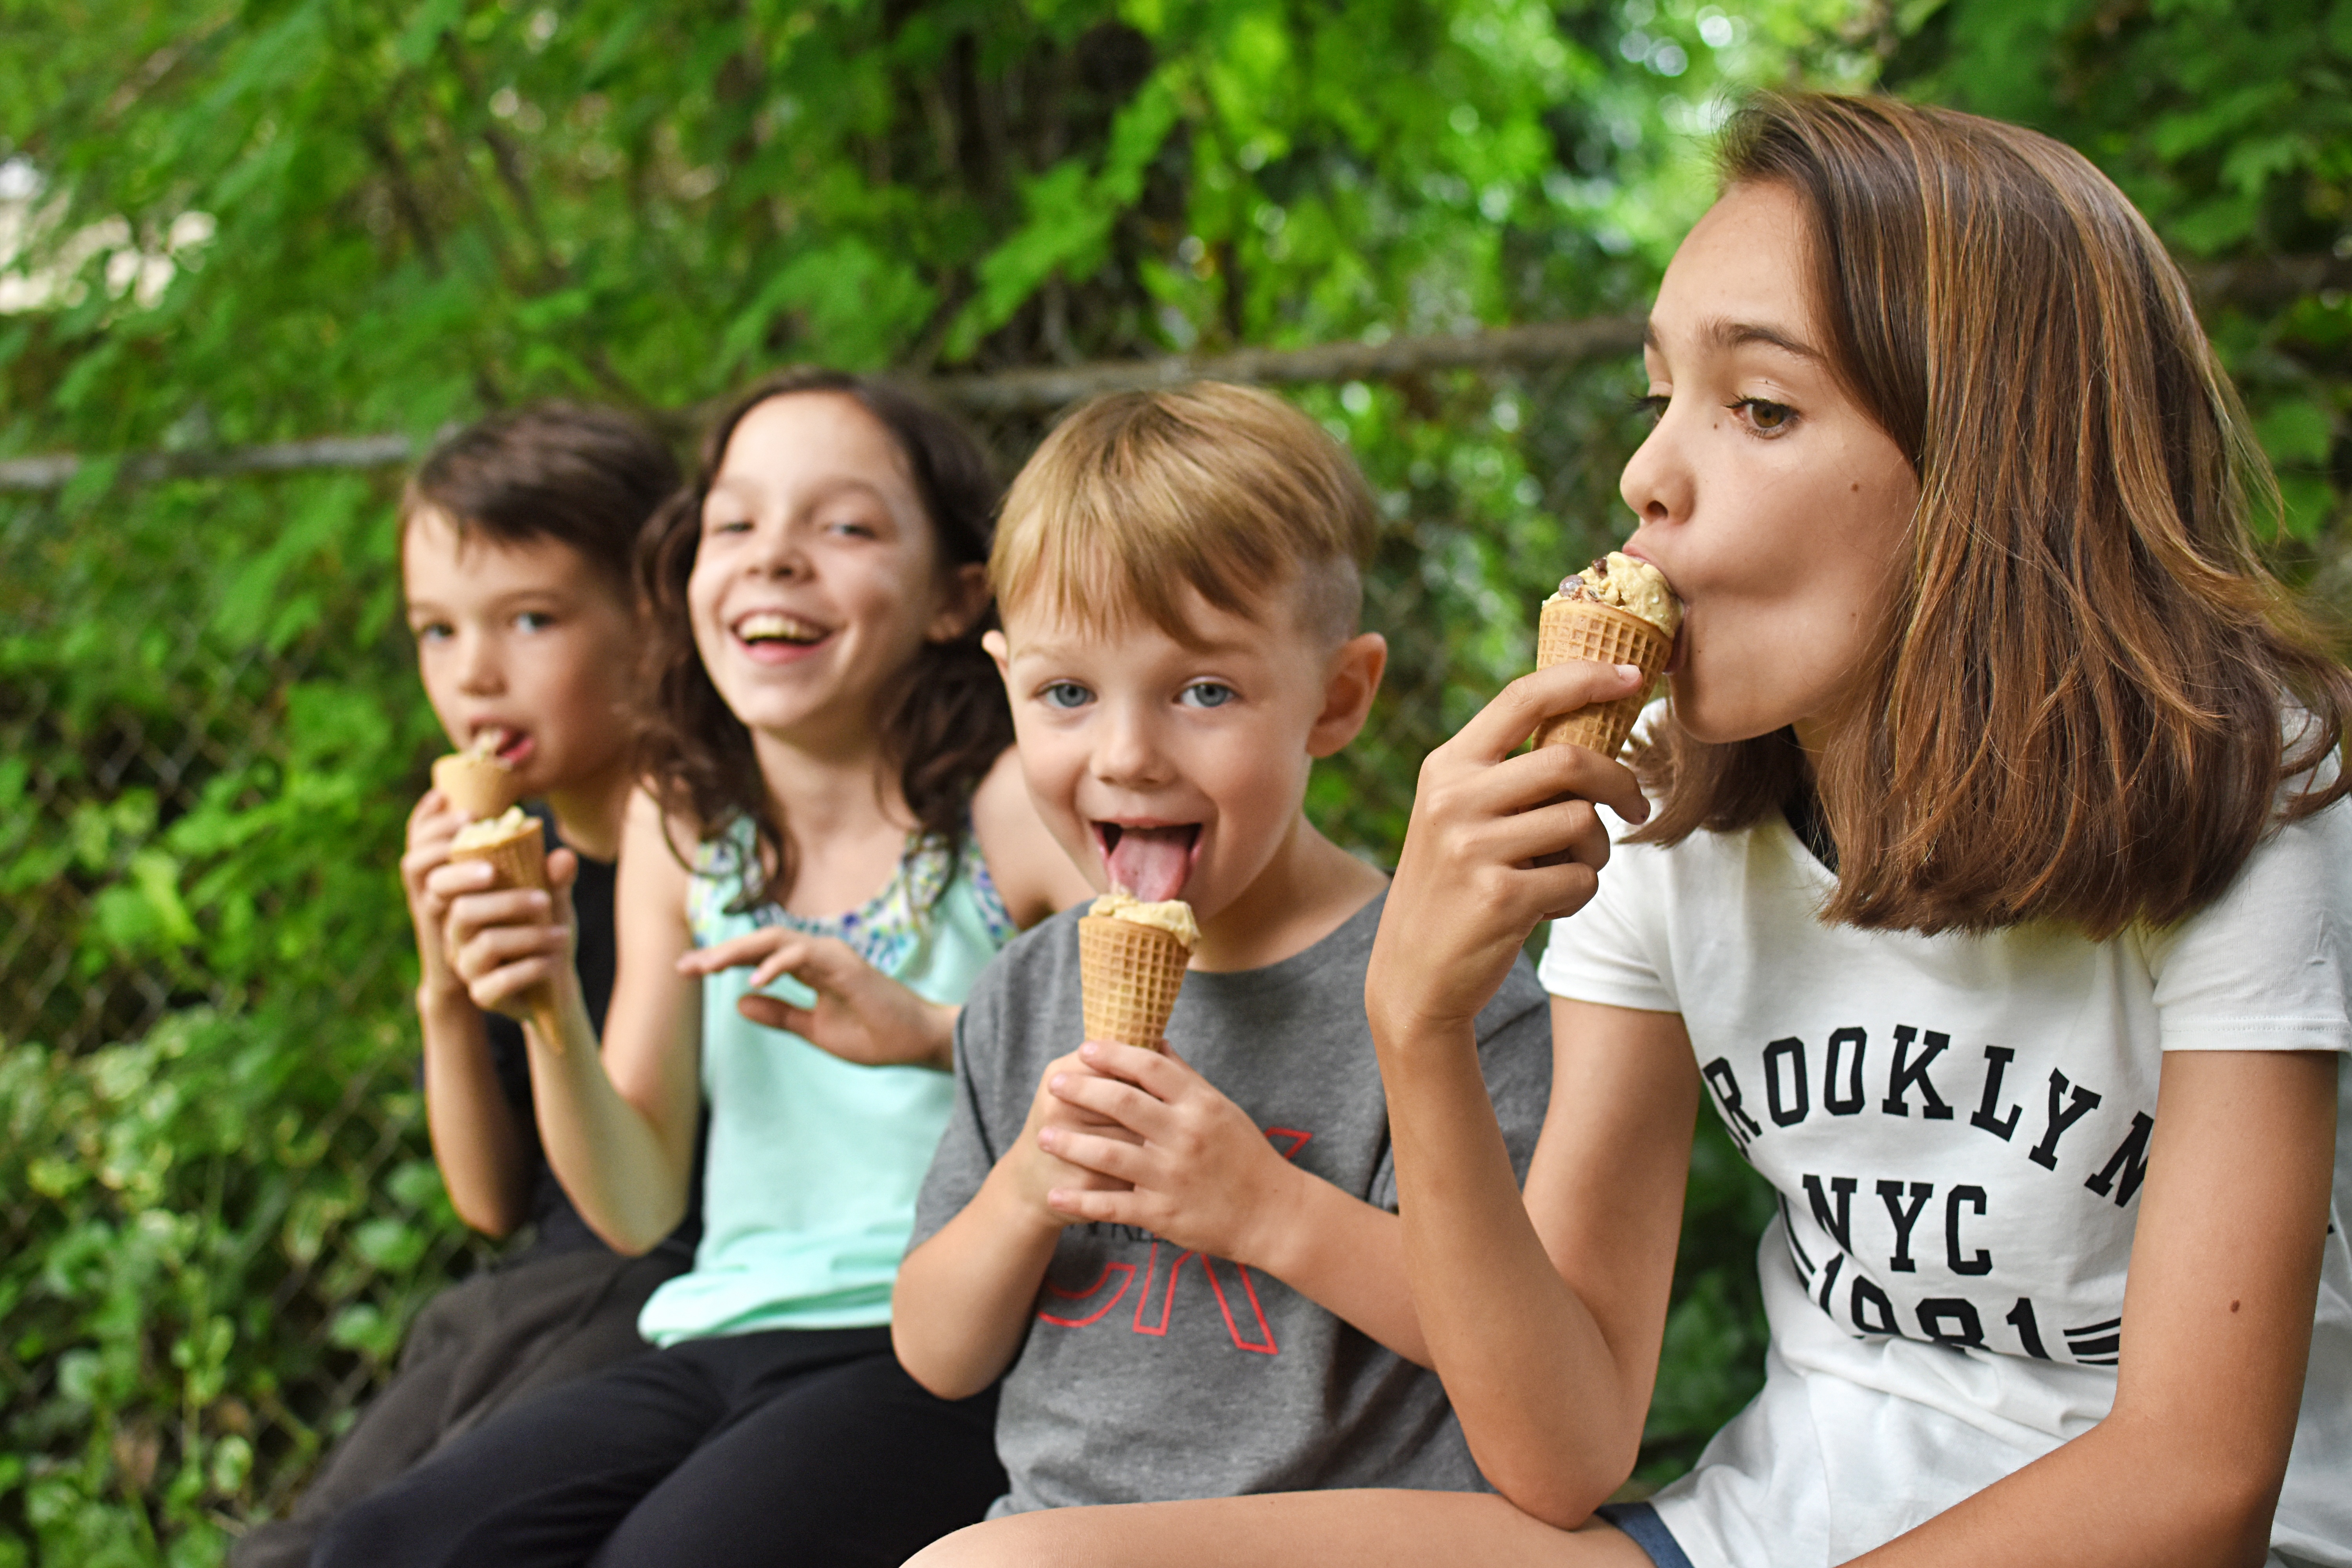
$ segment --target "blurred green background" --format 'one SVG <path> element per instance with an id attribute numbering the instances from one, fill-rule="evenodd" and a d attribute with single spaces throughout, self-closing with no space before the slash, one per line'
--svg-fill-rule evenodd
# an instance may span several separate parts
<path id="1" fill-rule="evenodd" d="M 157 479 L 124 454 L 171 453 L 184 472 L 221 450 L 331 434 L 409 437 L 534 396 L 600 399 L 656 414 L 684 440 L 695 408 L 774 364 L 819 360 L 929 378 L 976 411 L 1008 474 L 1043 429 L 1045 407 L 982 408 L 961 376 L 1173 354 L 1401 339 L 1637 312 L 1710 187 L 1705 147 L 1728 97 L 1756 84 L 1879 89 L 2023 121 L 2070 141 L 2122 183 L 2184 263 L 2284 480 L 2274 557 L 2326 604 L 2352 601 L 2346 413 L 2352 405 L 2352 0 L 939 0 L 935 3 L 453 0 L 0 0 L 0 1564 L 215 1563 L 244 1521 L 281 1508 L 432 1292 L 490 1254 L 453 1221 L 425 1147 L 414 1071 L 413 961 L 394 870 L 403 818 L 436 746 L 397 616 L 392 467 Z M 1291 386 L 1360 457 L 1387 517 L 1368 614 L 1395 646 L 1394 676 L 1369 736 L 1318 776 L 1312 808 L 1347 843 L 1392 858 L 1420 757 L 1528 660 L 1532 604 L 1622 529 L 1614 476 L 1635 439 L 1636 363 L 1615 354 Z M 1698 1148 L 1674 1316 L 1642 1476 L 1675 1475 L 1761 1377 L 1752 1247 L 1771 1200 L 1708 1122 Z M 11 460 L 69 451 L 88 459 L 60 486 Z"/>

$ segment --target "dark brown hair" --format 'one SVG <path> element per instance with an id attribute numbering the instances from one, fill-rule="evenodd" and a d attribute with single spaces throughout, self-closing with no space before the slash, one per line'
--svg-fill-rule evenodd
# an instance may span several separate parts
<path id="1" fill-rule="evenodd" d="M 1700 743 L 1670 721 L 1636 763 L 1665 804 L 1638 838 L 1670 844 L 1698 829 L 1734 831 L 1789 805 L 1816 810 L 1838 858 L 1839 886 L 1822 918 L 1875 930 L 1986 931 L 2046 918 L 2103 939 L 2133 923 L 2173 923 L 2221 893 L 2275 821 L 2299 819 L 2343 797 L 2352 780 L 2324 767 L 2343 744 L 2352 679 L 2255 553 L 2249 520 L 2277 517 L 2276 485 L 2199 324 L 2184 281 L 2144 219 L 2084 158 L 2042 135 L 1984 119 L 1877 98 L 1762 95 L 1733 117 L 1719 152 L 1723 180 L 1790 189 L 1806 206 L 1814 313 L 1845 388 L 1910 458 L 1921 489 L 1885 621 L 1812 768 L 1787 731 L 1726 744 Z"/>
<path id="2" fill-rule="evenodd" d="M 1008 614 L 1040 597 L 1050 614 L 1111 625 L 1138 615 L 1188 646 L 1198 635 L 1184 620 L 1181 590 L 1188 585 L 1219 610 L 1244 614 L 1270 586 L 1293 588 L 1307 627 L 1336 646 L 1357 630 L 1362 602 L 1360 570 L 1373 550 L 1378 520 L 1370 490 L 1349 455 L 1313 419 L 1270 393 L 1206 381 L 1182 387 L 1108 395 L 1084 405 L 1055 428 L 1017 476 L 1009 492 L 990 566 L 999 602 Z"/>
<path id="3" fill-rule="evenodd" d="M 630 599 L 634 554 L 646 520 L 681 485 L 679 468 L 669 447 L 643 424 L 614 410 L 548 403 L 487 417 L 436 444 L 405 488 L 399 510 L 404 527 L 427 506 L 447 516 L 462 542 L 478 535 L 506 545 L 544 538 L 568 544 L 603 575 L 625 604 Z"/>
<path id="4" fill-rule="evenodd" d="M 753 859 L 740 866 L 723 861 L 719 873 L 742 879 L 737 911 L 784 899 L 795 876 L 789 838 L 760 772 L 750 732 L 713 686 L 696 647 L 686 598 L 699 544 L 703 505 L 737 425 L 753 409 L 774 397 L 830 393 L 854 400 L 888 433 L 903 453 L 934 533 L 941 572 L 988 560 L 997 490 L 985 454 L 961 425 L 910 393 L 886 382 L 823 368 L 782 373 L 751 388 L 713 425 L 703 442 L 697 478 L 647 524 L 637 556 L 637 588 L 650 613 L 646 654 L 644 773 L 665 811 L 691 817 L 704 841 L 725 845 L 735 824 L 748 820 L 754 828 Z M 971 794 L 1013 740 L 1012 721 L 1001 680 L 980 639 L 995 622 L 992 609 L 951 641 L 925 643 L 882 698 L 877 721 L 886 755 L 898 770 L 900 791 L 924 837 L 962 854 Z"/>

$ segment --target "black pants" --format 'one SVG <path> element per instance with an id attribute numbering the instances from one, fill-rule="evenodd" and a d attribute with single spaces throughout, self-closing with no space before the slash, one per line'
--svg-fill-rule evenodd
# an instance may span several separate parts
<path id="1" fill-rule="evenodd" d="M 529 1253 L 474 1277 L 437 1296 L 419 1315 L 407 1338 L 396 1374 L 330 1450 L 289 1518 L 257 1523 L 235 1543 L 231 1568 L 304 1568 L 328 1524 L 340 1511 L 402 1475 L 438 1447 L 503 1409 L 564 1383 L 651 1351 L 635 1330 L 638 1313 L 654 1289 L 691 1265 L 686 1248 L 666 1247 L 642 1258 L 621 1258 L 598 1246 Z"/>
<path id="2" fill-rule="evenodd" d="M 898 1367 L 885 1328 L 779 1331 L 683 1342 L 541 1395 L 446 1446 L 425 1464 L 340 1515 L 320 1542 L 313 1568 L 540 1568 L 766 1565 L 895 1565 L 939 1536 L 978 1520 L 1006 1484 L 993 1450 L 994 1391 L 954 1404 L 929 1395 Z"/>

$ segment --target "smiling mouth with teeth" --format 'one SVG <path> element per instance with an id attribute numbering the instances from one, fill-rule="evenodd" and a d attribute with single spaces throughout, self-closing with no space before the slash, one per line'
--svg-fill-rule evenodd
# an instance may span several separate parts
<path id="1" fill-rule="evenodd" d="M 781 643 L 792 646 L 807 646 L 823 640 L 828 634 L 825 629 L 781 612 L 755 612 L 743 617 L 736 624 L 735 632 L 740 639 L 749 644 Z"/>

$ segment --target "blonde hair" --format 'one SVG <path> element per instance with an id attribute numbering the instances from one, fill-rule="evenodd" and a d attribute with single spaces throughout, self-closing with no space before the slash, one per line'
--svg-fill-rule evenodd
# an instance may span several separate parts
<path id="1" fill-rule="evenodd" d="M 1276 588 L 1292 591 L 1304 629 L 1335 646 L 1356 631 L 1361 606 L 1361 568 L 1370 557 L 1377 525 L 1372 496 L 1354 461 L 1317 423 L 1281 399 L 1252 388 L 1206 382 L 1179 388 L 1109 395 L 1084 405 L 1055 429 L 1016 478 L 1006 498 L 989 564 L 991 582 L 1006 619 L 1032 608 L 1092 628 L 1122 628 L 1141 618 L 1189 647 L 1201 640 L 1184 615 L 1187 585 L 1214 608 L 1246 616 Z"/>

